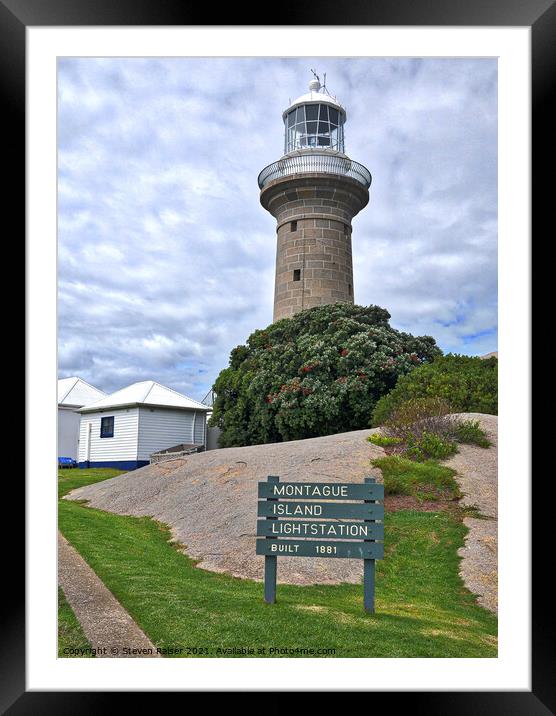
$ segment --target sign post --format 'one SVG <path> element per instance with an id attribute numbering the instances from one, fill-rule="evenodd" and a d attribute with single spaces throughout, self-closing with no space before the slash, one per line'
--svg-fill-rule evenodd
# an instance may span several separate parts
<path id="1" fill-rule="evenodd" d="M 264 597 L 265 602 L 270 603 L 275 603 L 276 599 L 277 562 L 277 556 L 265 555 L 264 588 L 265 592 Z M 279 482 L 279 476 L 268 476 L 267 481 L 272 484 L 275 484 Z M 277 520 L 277 517 L 267 516 L 266 520 Z M 268 498 L 270 502 L 277 502 L 277 498 Z M 267 539 L 271 540 L 277 538 L 268 536 Z"/>
<path id="2" fill-rule="evenodd" d="M 380 503 L 384 497 L 384 486 L 375 482 L 374 478 L 365 478 L 364 483 L 280 483 L 278 476 L 268 476 L 267 482 L 258 482 L 258 517 L 263 518 L 257 521 L 257 536 L 265 539 L 257 539 L 256 554 L 265 556 L 265 570 L 264 601 L 271 604 L 276 600 L 277 556 L 348 558 L 364 559 L 364 608 L 367 613 L 375 614 L 375 560 L 384 557 L 384 507 Z"/>
<path id="3" fill-rule="evenodd" d="M 375 589 L 375 559 L 364 559 L 364 611 L 373 615 L 375 611 L 374 599 Z M 373 478 L 365 478 L 365 483 L 367 484 L 376 482 Z M 371 502 L 366 500 L 366 503 Z"/>

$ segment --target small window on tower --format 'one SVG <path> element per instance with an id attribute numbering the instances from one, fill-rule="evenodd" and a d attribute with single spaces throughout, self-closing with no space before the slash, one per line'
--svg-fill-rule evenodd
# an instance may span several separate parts
<path id="1" fill-rule="evenodd" d="M 291 224 L 290 228 L 291 232 L 293 232 L 297 231 L 297 221 L 292 221 Z"/>
<path id="2" fill-rule="evenodd" d="M 350 284 L 348 284 L 348 292 L 351 297 L 352 294 L 352 285 Z"/>
<path id="3" fill-rule="evenodd" d="M 301 270 L 299 269 L 295 269 L 293 272 L 293 280 L 296 281 L 300 281 L 301 275 Z"/>

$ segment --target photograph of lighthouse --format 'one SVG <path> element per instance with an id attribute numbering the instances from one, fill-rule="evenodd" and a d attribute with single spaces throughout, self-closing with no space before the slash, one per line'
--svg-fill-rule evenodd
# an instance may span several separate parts
<path id="1" fill-rule="evenodd" d="M 496 57 L 60 57 L 57 62 L 58 434 L 58 656 L 62 658 L 496 658 L 498 654 L 498 67 Z"/>

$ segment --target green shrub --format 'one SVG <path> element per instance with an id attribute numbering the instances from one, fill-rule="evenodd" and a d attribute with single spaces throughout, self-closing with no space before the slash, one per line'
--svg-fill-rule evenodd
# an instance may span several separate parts
<path id="1" fill-rule="evenodd" d="M 372 414 L 372 425 L 376 427 L 383 425 L 397 407 L 408 400 L 416 398 L 435 397 L 447 401 L 454 412 L 474 412 L 497 414 L 497 374 L 498 362 L 496 358 L 483 359 L 460 355 L 450 354 L 436 357 L 433 362 L 424 363 L 409 373 L 400 375 L 394 388 L 386 395 L 379 399 Z"/>
<path id="2" fill-rule="evenodd" d="M 277 442 L 332 434 L 366 427 L 377 400 L 391 390 L 400 376 L 433 359 L 442 353 L 430 336 L 416 337 L 393 329 L 388 322 L 390 314 L 378 306 L 365 307 L 340 302 L 303 311 L 255 332 L 248 338 L 247 343 L 232 350 L 229 366 L 220 373 L 213 387 L 216 395 L 210 426 L 221 427 L 220 447 Z"/>
<path id="3" fill-rule="evenodd" d="M 390 444 L 395 446 L 395 452 L 413 460 L 421 462 L 430 459 L 442 460 L 456 453 L 458 448 L 455 439 L 457 427 L 457 419 L 451 415 L 451 407 L 444 399 L 435 397 L 423 397 L 408 400 L 395 408 L 382 429 L 383 433 L 388 439 L 396 441 Z"/>
<path id="4" fill-rule="evenodd" d="M 487 449 L 492 443 L 488 438 L 484 430 L 481 428 L 478 420 L 467 420 L 456 422 L 455 431 L 455 439 L 461 443 L 474 444 Z"/>
<path id="5" fill-rule="evenodd" d="M 444 399 L 433 397 L 416 398 L 406 401 L 393 410 L 390 416 L 384 424 L 383 431 L 386 435 L 399 438 L 404 442 L 411 438 L 417 438 L 424 432 L 433 433 L 438 435 L 449 436 L 453 435 L 453 430 L 450 405 Z"/>
<path id="6" fill-rule="evenodd" d="M 375 445 L 382 447 L 392 447 L 400 444 L 403 442 L 401 438 L 392 437 L 379 433 L 375 433 L 367 438 L 368 441 Z"/>
<path id="7" fill-rule="evenodd" d="M 460 496 L 460 491 L 454 478 L 456 471 L 433 461 L 415 462 L 401 456 L 388 456 L 372 461 L 372 465 L 381 469 L 383 476 L 386 495 L 410 495 L 422 499 L 434 500 L 440 497 L 456 499 Z"/>
<path id="8" fill-rule="evenodd" d="M 445 459 L 458 452 L 457 444 L 452 440 L 433 433 L 424 432 L 418 437 L 414 436 L 410 436 L 407 441 L 404 448 L 404 455 L 416 461 L 421 462 L 429 459 L 440 460 Z"/>

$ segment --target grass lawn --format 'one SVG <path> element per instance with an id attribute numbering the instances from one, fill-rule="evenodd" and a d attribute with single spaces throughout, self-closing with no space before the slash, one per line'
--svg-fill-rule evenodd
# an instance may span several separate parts
<path id="1" fill-rule="evenodd" d="M 58 591 L 58 656 L 63 658 L 88 657 L 92 657 L 91 647 L 73 611 L 67 601 L 62 590 L 59 586 Z"/>
<path id="2" fill-rule="evenodd" d="M 72 543 L 158 648 L 208 649 L 208 653 L 190 653 L 191 656 L 236 656 L 225 649 L 254 648 L 253 656 L 274 656 L 270 648 L 288 649 L 284 656 L 319 656 L 294 649 L 335 649 L 327 656 L 346 657 L 497 657 L 497 623 L 496 616 L 478 606 L 458 575 L 457 549 L 462 545 L 466 529 L 453 513 L 402 511 L 386 515 L 385 559 L 377 563 L 376 594 L 376 615 L 365 615 L 362 605 L 362 585 L 308 586 L 278 585 L 278 601 L 274 606 L 263 603 L 263 584 L 197 569 L 193 561 L 169 544 L 169 528 L 150 519 L 120 516 L 63 500 L 59 504 L 59 526 L 66 538 Z M 100 470 L 82 471 L 68 478 L 62 470 L 63 493 L 77 485 L 101 479 Z"/>
<path id="3" fill-rule="evenodd" d="M 105 480 L 123 473 L 123 471 L 115 469 L 102 469 L 94 468 L 90 469 L 68 468 L 58 470 L 58 496 L 61 497 L 71 491 L 79 487 Z"/>

